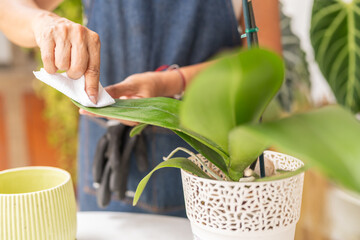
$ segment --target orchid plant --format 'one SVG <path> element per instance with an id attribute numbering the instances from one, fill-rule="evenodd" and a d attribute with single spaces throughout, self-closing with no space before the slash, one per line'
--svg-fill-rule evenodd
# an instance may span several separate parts
<path id="1" fill-rule="evenodd" d="M 276 95 L 282 84 L 284 76 L 284 68 L 282 59 L 274 53 L 264 49 L 254 48 L 254 49 L 238 51 L 224 55 L 213 64 L 199 74 L 188 88 L 182 101 L 170 98 L 162 97 L 143 99 L 116 100 L 115 104 L 102 108 L 88 108 L 74 102 L 79 107 L 87 111 L 101 116 L 125 120 L 134 121 L 141 123 L 133 129 L 132 134 L 137 134 L 148 124 L 170 129 L 221 170 L 228 181 L 239 181 L 245 170 L 266 148 L 273 147 L 282 152 L 297 157 L 309 165 L 315 165 L 329 177 L 346 187 L 360 193 L 360 148 L 358 144 L 360 140 L 360 124 L 351 113 L 337 105 L 330 106 L 270 122 L 260 123 L 259 119 L 270 102 Z M 180 168 L 198 176 L 206 178 L 215 177 L 204 173 L 202 169 L 186 158 L 172 158 L 172 152 L 168 157 L 150 172 L 139 184 L 134 199 L 135 205 L 153 173 L 162 168 L 171 167 Z M 280 177 L 288 177 L 299 172 L 285 173 Z M 257 181 L 272 180 L 272 176 L 255 180 Z M 175 149 L 185 151 L 194 156 L 195 154 L 185 149 Z"/>

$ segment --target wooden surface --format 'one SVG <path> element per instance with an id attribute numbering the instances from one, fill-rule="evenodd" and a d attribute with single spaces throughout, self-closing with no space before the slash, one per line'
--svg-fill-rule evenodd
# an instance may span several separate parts
<path id="1" fill-rule="evenodd" d="M 301 212 L 301 216 L 299 221 L 297 225 L 296 234 L 295 240 L 329 240 L 327 233 L 327 223 L 325 217 L 325 196 L 327 191 L 329 187 L 327 180 L 318 173 L 312 170 L 306 171 L 305 178 L 303 196 Z"/>

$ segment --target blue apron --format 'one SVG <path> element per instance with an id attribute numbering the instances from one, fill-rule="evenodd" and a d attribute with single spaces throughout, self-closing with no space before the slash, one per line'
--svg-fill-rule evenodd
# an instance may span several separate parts
<path id="1" fill-rule="evenodd" d="M 88 27 L 99 34 L 101 42 L 101 69 L 100 80 L 104 87 L 121 81 L 132 74 L 155 70 L 158 66 L 176 64 L 183 67 L 205 61 L 221 50 L 240 45 L 240 38 L 231 0 L 83 0 L 84 7 L 88 22 Z M 150 180 L 137 206 L 132 208 L 132 198 L 123 201 L 113 200 L 106 209 L 99 209 L 96 203 L 95 191 L 92 187 L 92 181 L 91 168 L 97 141 L 106 132 L 105 128 L 89 117 L 81 117 L 80 124 L 78 167 L 79 177 L 78 194 L 80 211 L 92 211 L 101 210 L 152 213 L 180 216 L 185 216 L 185 212 L 180 173 L 178 169 L 164 169 L 157 172 Z M 174 149 L 179 146 L 188 147 L 186 143 L 168 130 L 151 127 L 145 131 L 148 151 L 149 171 Z M 128 189 L 134 192 L 138 183 L 146 174 L 138 171 L 134 161 L 132 160 L 128 183 Z"/>

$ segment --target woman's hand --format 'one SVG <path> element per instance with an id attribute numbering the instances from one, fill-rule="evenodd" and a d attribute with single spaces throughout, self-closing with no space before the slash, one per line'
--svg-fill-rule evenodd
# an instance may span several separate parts
<path id="1" fill-rule="evenodd" d="M 176 90 L 176 84 L 173 85 L 168 83 L 179 81 L 179 89 L 181 89 L 181 81 L 180 77 L 176 71 L 166 71 L 164 72 L 148 72 L 136 74 L 131 75 L 123 81 L 117 84 L 112 85 L 105 88 L 106 91 L 115 99 L 131 99 L 146 98 L 162 96 L 170 96 L 171 93 L 181 92 L 181 90 Z M 121 120 L 120 122 L 126 125 L 132 126 L 139 124 L 135 122 L 125 121 Z M 98 116 L 81 109 L 79 110 L 80 114 L 94 116 Z M 169 91 L 168 88 L 174 88 Z"/>
<path id="2" fill-rule="evenodd" d="M 131 75 L 122 82 L 106 87 L 105 89 L 113 98 L 126 99 L 146 98 L 163 96 L 164 97 L 172 97 L 184 91 L 186 86 L 199 71 L 210 65 L 213 61 L 183 67 L 180 69 L 171 71 L 153 72 L 148 72 Z M 81 109 L 79 110 L 80 114 L 94 116 L 98 116 Z M 126 121 L 120 121 L 126 125 L 133 126 L 137 124 L 137 123 Z"/>
<path id="3" fill-rule="evenodd" d="M 52 13 L 44 11 L 37 15 L 32 22 L 32 27 L 35 39 L 35 40 L 41 51 L 41 55 L 45 70 L 49 73 L 54 73 L 58 70 L 66 71 L 70 78 L 77 79 L 83 75 L 85 75 L 85 90 L 91 101 L 96 104 L 98 96 L 98 87 L 100 71 L 100 40 L 98 34 L 81 25 L 64 18 L 62 18 Z"/>
<path id="4" fill-rule="evenodd" d="M 166 96 L 165 90 L 166 86 L 165 82 L 167 77 L 169 77 L 168 72 L 143 72 L 145 73 L 134 74 L 128 77 L 123 81 L 119 83 L 106 87 L 105 90 L 114 98 L 128 99 L 141 98 L 146 98 L 162 96 Z"/>

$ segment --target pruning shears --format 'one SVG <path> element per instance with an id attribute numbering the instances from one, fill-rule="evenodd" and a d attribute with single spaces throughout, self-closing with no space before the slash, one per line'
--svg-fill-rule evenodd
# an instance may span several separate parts
<path id="1" fill-rule="evenodd" d="M 129 127 L 119 123 L 114 124 L 114 121 L 108 121 L 107 132 L 98 142 L 95 154 L 92 171 L 94 181 L 93 185 L 96 190 L 97 202 L 99 207 L 104 208 L 110 204 L 112 194 L 114 194 L 116 198 L 122 200 L 126 198 L 128 177 L 130 170 L 130 161 L 133 153 L 134 153 L 137 167 L 140 172 L 144 172 L 148 169 L 147 152 L 146 143 L 144 134 L 140 134 L 130 137 L 131 126 Z"/>

